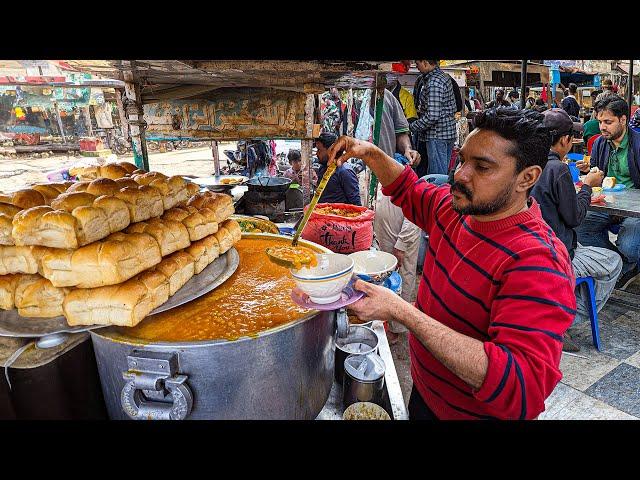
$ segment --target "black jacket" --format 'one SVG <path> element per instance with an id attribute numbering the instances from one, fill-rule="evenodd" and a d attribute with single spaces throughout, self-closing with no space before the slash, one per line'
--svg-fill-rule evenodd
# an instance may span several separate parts
<path id="1" fill-rule="evenodd" d="M 590 204 L 592 188 L 584 184 L 577 196 L 569 167 L 561 161 L 559 155 L 555 152 L 551 151 L 548 156 L 548 161 L 538 181 L 532 189 L 531 195 L 539 202 L 543 218 L 553 230 L 558 238 L 563 242 L 572 258 L 577 244 L 577 234 L 574 229 L 581 224 L 585 217 Z"/>
<path id="2" fill-rule="evenodd" d="M 579 117 L 580 110 L 580 106 L 576 100 L 572 97 L 565 97 L 561 102 L 561 108 L 565 110 L 569 116 Z"/>

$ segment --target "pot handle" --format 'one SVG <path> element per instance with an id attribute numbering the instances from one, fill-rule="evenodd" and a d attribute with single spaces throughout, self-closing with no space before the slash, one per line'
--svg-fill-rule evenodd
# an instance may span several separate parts
<path id="1" fill-rule="evenodd" d="M 124 411 L 133 420 L 184 420 L 191 412 L 193 405 L 193 395 L 187 383 L 188 375 L 177 375 L 178 367 L 178 358 L 176 353 L 168 352 L 147 352 L 135 349 L 127 358 L 129 370 L 122 375 L 126 382 L 121 393 L 121 404 Z"/>
<path id="2" fill-rule="evenodd" d="M 345 308 L 340 308 L 336 313 L 336 329 L 338 338 L 346 338 L 348 334 L 349 328 L 349 322 L 347 313 Z"/>

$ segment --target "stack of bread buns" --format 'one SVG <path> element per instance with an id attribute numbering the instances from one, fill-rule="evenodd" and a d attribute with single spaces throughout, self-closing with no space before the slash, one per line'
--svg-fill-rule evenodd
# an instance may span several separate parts
<path id="1" fill-rule="evenodd" d="M 39 206 L 48 205 L 61 194 L 65 192 L 72 183 L 68 183 L 37 184 L 27 189 L 23 189 L 8 194 L 0 193 L 0 245 L 15 245 L 12 235 L 13 220 L 16 214 L 25 209 Z"/>
<path id="2" fill-rule="evenodd" d="M 88 180 L 93 180 L 99 178 L 117 179 L 129 175 L 139 170 L 137 166 L 128 162 L 115 162 L 102 165 L 94 165 L 75 167 L 69 168 L 69 175 L 76 177 L 81 181 Z"/>
<path id="3" fill-rule="evenodd" d="M 135 326 L 153 310 L 164 303 L 194 275 L 199 273 L 217 258 L 224 253 L 242 237 L 239 225 L 235 220 L 230 219 L 223 222 L 216 233 L 191 243 L 188 247 L 168 255 L 155 265 L 121 283 L 93 288 L 74 288 L 65 297 L 63 303 L 63 311 L 69 325 L 104 325 Z"/>
<path id="4" fill-rule="evenodd" d="M 0 197 L 0 212 L 10 219 L 11 231 L 0 234 L 0 269 L 0 309 L 17 308 L 20 315 L 31 317 L 51 317 L 64 315 L 70 325 L 136 325 L 151 311 L 165 302 L 194 275 L 199 273 L 240 239 L 241 231 L 237 222 L 228 218 L 234 211 L 231 197 L 225 194 L 199 193 L 199 187 L 184 181 L 181 176 L 169 177 L 157 172 L 135 172 L 129 166 L 128 176 L 117 178 L 97 178 L 68 185 L 29 189 Z M 85 178 L 93 173 L 84 171 Z M 103 173 L 99 166 L 96 174 Z"/>

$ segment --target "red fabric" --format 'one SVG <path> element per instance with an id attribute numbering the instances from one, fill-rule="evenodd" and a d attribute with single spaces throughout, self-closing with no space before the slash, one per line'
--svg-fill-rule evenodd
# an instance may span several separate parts
<path id="1" fill-rule="evenodd" d="M 346 254 L 370 249 L 373 239 L 373 220 L 375 216 L 375 212 L 365 207 L 341 203 L 318 203 L 302 233 L 302 238 L 324 246 L 336 253 Z M 317 209 L 323 207 L 331 207 L 361 213 L 356 217 L 346 217 L 334 215 L 328 215 L 317 213 Z"/>
<path id="2" fill-rule="evenodd" d="M 403 62 L 399 62 L 401 63 L 393 63 L 392 66 L 392 71 L 400 73 L 406 73 L 408 72 L 408 68 L 406 64 Z"/>
<path id="3" fill-rule="evenodd" d="M 594 143 L 595 143 L 595 140 L 601 136 L 601 134 L 598 134 L 594 135 L 589 139 L 587 143 L 588 155 L 591 155 L 592 148 Z"/>
<path id="4" fill-rule="evenodd" d="M 410 168 L 406 168 L 402 175 L 383 190 L 411 221 L 429 234 L 428 248 L 415 306 L 444 325 L 483 342 L 488 361 L 488 370 L 481 388 L 476 392 L 434 357 L 412 333 L 409 337 L 412 379 L 418 391 L 431 410 L 441 419 L 475 419 L 479 418 L 524 419 L 536 418 L 544 409 L 544 403 L 562 377 L 559 366 L 562 349 L 562 335 L 574 320 L 576 304 L 574 292 L 575 278 L 566 248 L 542 218 L 538 204 L 532 198 L 529 210 L 498 221 L 480 222 L 467 215 L 461 216 L 452 209 L 449 185 L 437 186 L 419 179 Z"/>
<path id="5" fill-rule="evenodd" d="M 545 84 L 542 89 L 542 91 L 540 97 L 542 101 L 546 103 L 547 101 L 547 93 L 546 84 Z"/>

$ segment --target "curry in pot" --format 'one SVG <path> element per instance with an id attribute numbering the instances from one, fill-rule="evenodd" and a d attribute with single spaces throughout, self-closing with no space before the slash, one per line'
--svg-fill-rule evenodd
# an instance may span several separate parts
<path id="1" fill-rule="evenodd" d="M 298 320 L 310 312 L 298 306 L 290 299 L 290 292 L 296 286 L 287 268 L 272 263 L 265 257 L 265 248 L 291 245 L 289 240 L 244 238 L 235 245 L 240 257 L 239 265 L 235 273 L 223 284 L 211 292 L 182 306 L 148 317 L 134 328 L 118 328 L 119 333 L 144 341 L 180 342 L 222 339 L 233 340 L 246 336 L 254 336 L 263 331 Z"/>

